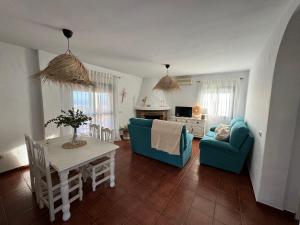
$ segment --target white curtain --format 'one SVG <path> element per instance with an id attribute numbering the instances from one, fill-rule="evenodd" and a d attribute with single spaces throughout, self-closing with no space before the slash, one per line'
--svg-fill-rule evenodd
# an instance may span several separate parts
<path id="1" fill-rule="evenodd" d="M 60 86 L 61 105 L 61 109 L 66 110 L 70 109 L 73 107 L 82 111 L 89 116 L 92 117 L 91 123 L 97 124 L 103 127 L 113 129 L 114 131 L 114 138 L 118 140 L 119 134 L 119 125 L 117 116 L 118 90 L 118 80 L 119 78 L 111 74 L 90 70 L 89 72 L 90 80 L 94 82 L 95 86 L 91 87 L 77 86 Z M 89 130 L 88 125 L 82 126 L 78 129 L 78 134 L 87 134 Z M 70 129 L 61 128 L 61 135 L 70 134 Z"/>
<path id="2" fill-rule="evenodd" d="M 235 79 L 226 79 L 222 80 L 206 80 L 200 81 L 199 88 L 199 95 L 198 97 L 200 106 L 207 109 L 206 131 L 213 125 L 221 123 L 229 123 L 233 116 L 235 116 L 237 112 L 239 100 L 239 80 Z"/>

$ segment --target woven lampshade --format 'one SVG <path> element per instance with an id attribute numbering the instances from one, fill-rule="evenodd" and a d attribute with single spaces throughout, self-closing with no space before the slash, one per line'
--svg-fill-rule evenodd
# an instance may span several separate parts
<path id="1" fill-rule="evenodd" d="M 67 83 L 75 84 L 86 85 L 90 85 L 94 84 L 90 81 L 87 69 L 85 67 L 74 55 L 67 53 L 58 56 L 51 60 L 46 68 L 38 73 L 37 75 L 39 75 L 42 79 L 42 81 L 46 81 L 49 80 L 60 83 L 61 84 L 69 84 Z"/>
<path id="2" fill-rule="evenodd" d="M 173 91 L 181 89 L 180 88 L 180 87 L 175 79 L 174 79 L 168 75 L 168 68 L 171 66 L 168 64 L 166 64 L 167 74 L 166 76 L 162 77 L 154 87 L 153 90 L 160 90 L 164 91 L 169 92 Z"/>
<path id="3" fill-rule="evenodd" d="M 68 42 L 68 48 L 66 53 L 59 55 L 50 61 L 47 67 L 43 70 L 36 74 L 37 76 L 41 77 L 42 81 L 44 82 L 49 80 L 61 84 L 68 84 L 89 85 L 93 85 L 93 82 L 90 81 L 87 69 L 85 67 L 71 52 L 69 48 L 69 39 L 72 37 L 73 33 L 71 30 L 65 29 L 61 29 Z"/>

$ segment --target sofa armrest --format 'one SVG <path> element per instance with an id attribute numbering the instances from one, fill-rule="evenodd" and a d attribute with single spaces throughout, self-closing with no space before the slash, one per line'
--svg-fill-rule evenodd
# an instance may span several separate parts
<path id="1" fill-rule="evenodd" d="M 209 130 L 213 132 L 214 132 L 217 127 L 217 125 L 212 125 L 214 126 L 211 126 Z"/>
<path id="2" fill-rule="evenodd" d="M 189 133 L 187 133 L 186 136 L 187 142 L 187 146 L 191 143 L 192 143 L 194 136 L 193 134 Z"/>
<path id="3" fill-rule="evenodd" d="M 182 135 L 185 135 L 185 138 L 186 142 L 184 144 L 180 146 L 181 149 L 180 150 L 182 153 L 187 149 L 190 144 L 191 146 L 194 136 L 190 133 L 187 133 Z"/>
<path id="4" fill-rule="evenodd" d="M 239 151 L 238 149 L 234 147 L 228 142 L 221 141 L 210 139 L 202 139 L 200 142 L 200 149 L 204 147 L 204 148 L 207 147 L 212 148 L 216 150 L 222 150 L 229 151 L 234 153 L 238 153 Z"/>

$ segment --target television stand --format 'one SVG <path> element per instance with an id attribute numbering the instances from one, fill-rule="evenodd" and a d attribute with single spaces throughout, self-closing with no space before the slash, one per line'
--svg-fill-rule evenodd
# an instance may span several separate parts
<path id="1" fill-rule="evenodd" d="M 200 118 L 190 117 L 180 117 L 172 116 L 167 120 L 172 121 L 174 121 L 182 123 L 184 123 L 184 124 L 189 132 L 195 136 L 193 137 L 201 138 L 204 136 L 205 128 L 205 120 Z"/>

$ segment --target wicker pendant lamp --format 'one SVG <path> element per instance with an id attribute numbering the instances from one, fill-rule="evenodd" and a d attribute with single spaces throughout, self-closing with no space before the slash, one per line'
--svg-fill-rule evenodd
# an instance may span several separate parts
<path id="1" fill-rule="evenodd" d="M 64 29 L 62 31 L 68 42 L 68 48 L 66 53 L 59 55 L 50 61 L 47 67 L 43 70 L 36 74 L 45 82 L 49 80 L 61 84 L 68 84 L 89 85 L 93 85 L 93 82 L 90 81 L 87 70 L 84 65 L 80 62 L 78 58 L 74 56 L 70 50 L 69 45 L 69 40 L 73 34 L 72 30 Z"/>
<path id="2" fill-rule="evenodd" d="M 180 88 L 176 80 L 169 76 L 168 74 L 168 70 L 170 66 L 169 64 L 165 64 L 166 72 L 166 76 L 162 77 L 158 82 L 153 89 L 154 90 L 160 90 L 164 91 L 169 92 L 177 90 L 181 89 Z"/>

